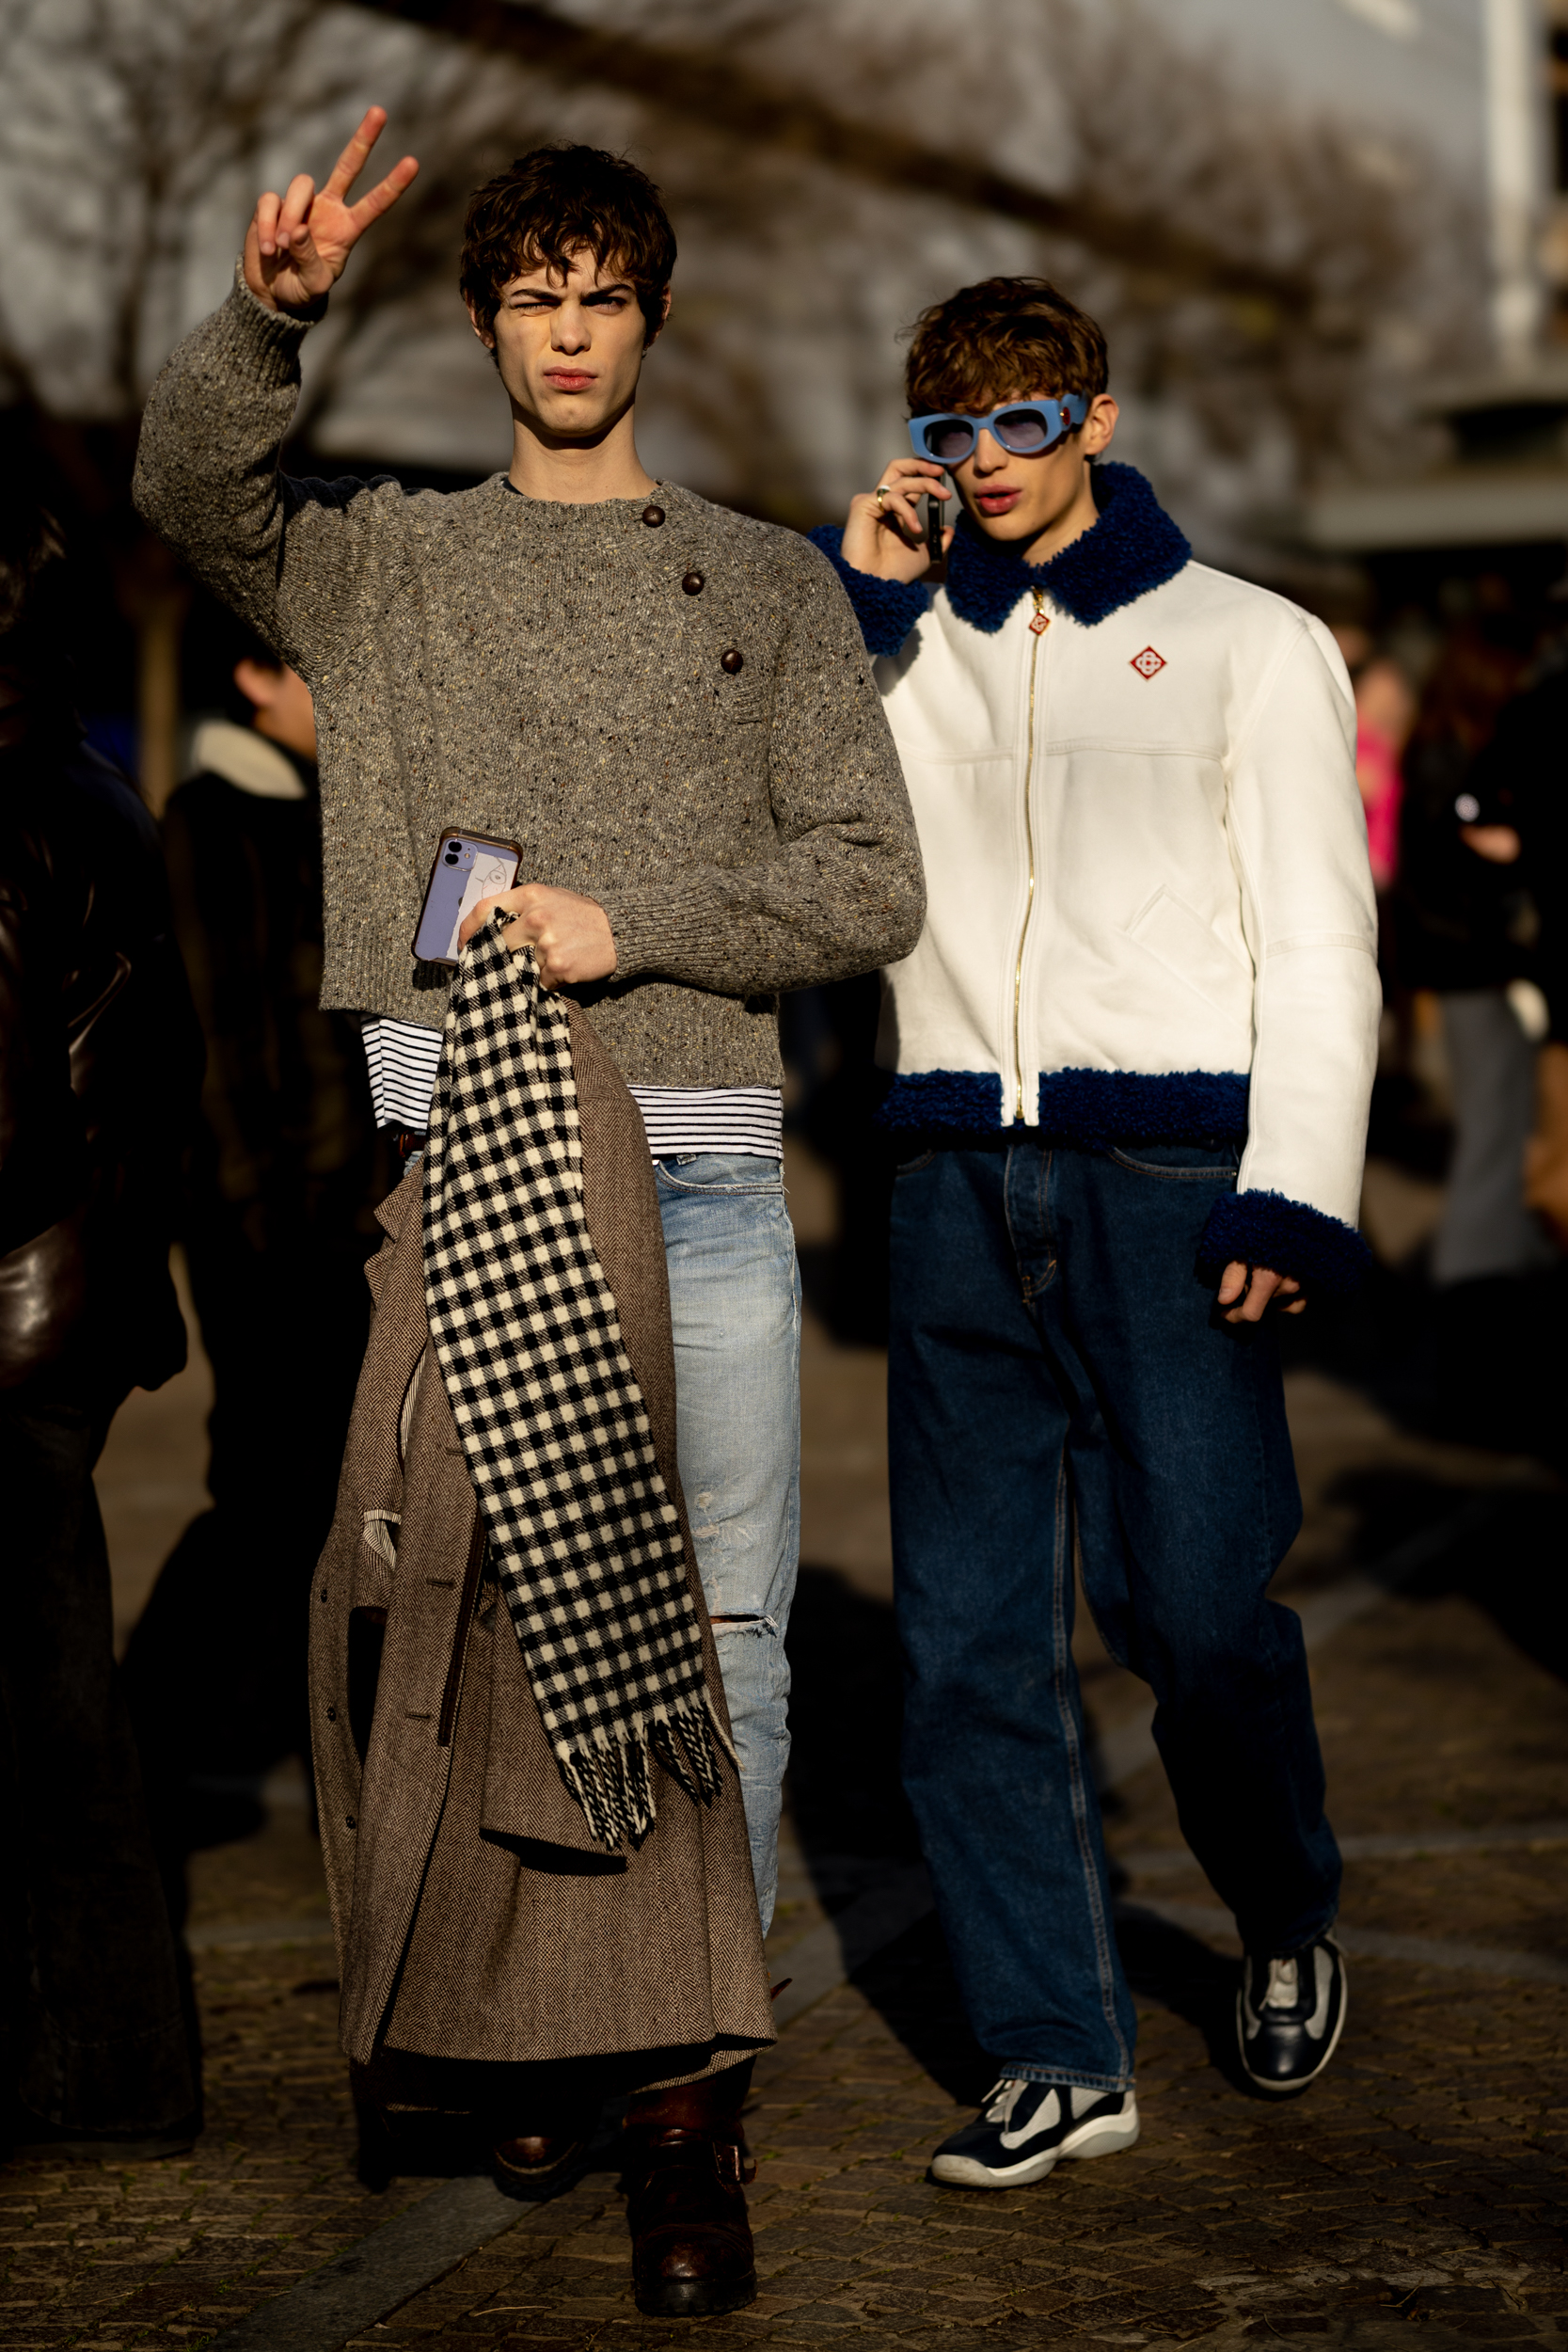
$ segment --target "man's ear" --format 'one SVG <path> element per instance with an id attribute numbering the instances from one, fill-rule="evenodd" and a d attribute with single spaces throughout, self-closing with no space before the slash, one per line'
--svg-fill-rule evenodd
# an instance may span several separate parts
<path id="1" fill-rule="evenodd" d="M 1118 405 L 1110 393 L 1101 393 L 1092 399 L 1081 434 L 1081 444 L 1086 455 L 1092 457 L 1101 455 L 1112 440 L 1119 415 Z"/>
<path id="2" fill-rule="evenodd" d="M 493 323 L 493 312 L 488 320 L 477 310 L 471 298 L 465 296 L 465 304 L 473 330 L 493 359 L 498 359 L 497 343 Z"/>
<path id="3" fill-rule="evenodd" d="M 281 664 L 269 666 L 245 656 L 235 664 L 232 674 L 233 682 L 240 691 L 256 709 L 264 710 L 277 699 L 277 686 L 281 674 Z"/>
<path id="4" fill-rule="evenodd" d="M 672 287 L 667 283 L 661 290 L 659 314 L 657 324 L 645 328 L 643 351 L 650 348 L 668 322 L 672 299 Z"/>

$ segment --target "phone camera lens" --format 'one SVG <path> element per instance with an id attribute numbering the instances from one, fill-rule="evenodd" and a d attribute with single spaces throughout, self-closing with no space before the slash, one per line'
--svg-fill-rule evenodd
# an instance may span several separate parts
<path id="1" fill-rule="evenodd" d="M 444 862 L 448 866 L 455 866 L 459 862 L 459 856 L 456 847 L 450 848 L 445 855 Z"/>

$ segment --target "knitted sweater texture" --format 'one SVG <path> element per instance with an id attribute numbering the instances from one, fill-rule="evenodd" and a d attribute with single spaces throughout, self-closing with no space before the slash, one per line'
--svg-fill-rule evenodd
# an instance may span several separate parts
<path id="1" fill-rule="evenodd" d="M 451 827 L 515 840 L 524 852 L 518 878 L 582 890 L 606 908 L 617 949 L 613 978 L 576 992 L 628 1082 L 689 1087 L 778 1084 L 776 993 L 861 973 L 909 953 L 924 919 L 924 882 L 909 801 L 857 623 L 828 561 L 797 533 L 736 515 L 671 484 L 645 499 L 564 505 L 524 499 L 500 475 L 458 495 L 407 494 L 393 480 L 302 482 L 280 472 L 277 454 L 297 403 L 300 349 L 311 321 L 267 311 L 242 284 L 174 354 L 151 390 L 135 479 L 137 508 L 207 585 L 299 672 L 315 696 L 324 826 L 325 1005 L 441 1026 L 451 974 L 414 960 L 409 946 L 440 832 Z"/>

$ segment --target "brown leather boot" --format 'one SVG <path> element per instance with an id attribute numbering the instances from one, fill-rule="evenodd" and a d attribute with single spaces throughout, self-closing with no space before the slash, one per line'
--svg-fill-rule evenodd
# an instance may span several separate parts
<path id="1" fill-rule="evenodd" d="M 751 2082 L 752 2060 L 673 2090 L 638 2094 L 627 2113 L 628 2221 L 633 2239 L 635 2300 L 640 2311 L 648 2315 L 683 2317 L 728 2312 L 751 2302 L 758 2292 L 744 2186 L 756 2171 L 746 2152 L 738 2115 Z"/>
<path id="2" fill-rule="evenodd" d="M 597 2102 L 582 2099 L 548 2101 L 528 2120 L 531 2128 L 495 2142 L 492 2153 L 497 2185 L 507 2194 L 531 2199 L 545 2199 L 564 2185 L 591 2143 L 597 2120 Z"/>
<path id="3" fill-rule="evenodd" d="M 507 2193 L 531 2198 L 543 2198 L 562 2184 L 572 2165 L 583 2153 L 587 2144 L 583 2139 L 571 2140 L 540 2134 L 523 2135 L 496 2144 L 492 2153 L 498 2185 Z"/>

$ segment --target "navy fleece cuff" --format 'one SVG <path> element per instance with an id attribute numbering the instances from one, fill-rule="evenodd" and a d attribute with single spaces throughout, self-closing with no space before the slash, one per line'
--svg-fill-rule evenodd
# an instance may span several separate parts
<path id="1" fill-rule="evenodd" d="M 896 654 L 915 623 L 928 608 L 928 594 L 922 585 L 887 580 L 848 566 L 840 553 L 843 533 L 840 526 L 818 526 L 806 535 L 831 561 L 848 595 L 868 652 L 874 657 Z"/>
<path id="2" fill-rule="evenodd" d="M 1217 1272 L 1233 1260 L 1266 1267 L 1297 1279 L 1306 1288 L 1321 1294 L 1348 1296 L 1358 1288 L 1372 1262 L 1370 1248 L 1357 1230 L 1310 1206 L 1270 1191 L 1247 1191 L 1223 1197 L 1211 1212 L 1200 1247 L 1200 1263 L 1206 1272 Z"/>

